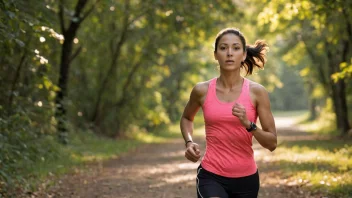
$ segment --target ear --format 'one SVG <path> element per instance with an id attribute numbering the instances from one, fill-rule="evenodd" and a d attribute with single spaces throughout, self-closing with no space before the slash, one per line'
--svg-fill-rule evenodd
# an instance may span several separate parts
<path id="1" fill-rule="evenodd" d="M 214 52 L 214 59 L 217 60 L 218 60 L 216 52 Z"/>
<path id="2" fill-rule="evenodd" d="M 246 51 L 244 52 L 243 53 L 243 57 L 242 61 L 244 62 L 247 56 L 247 51 Z"/>

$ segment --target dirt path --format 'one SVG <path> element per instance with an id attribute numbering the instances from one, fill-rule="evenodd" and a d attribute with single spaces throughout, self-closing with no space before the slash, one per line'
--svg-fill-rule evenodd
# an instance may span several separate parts
<path id="1" fill-rule="evenodd" d="M 146 145 L 122 157 L 100 164 L 91 166 L 88 170 L 63 177 L 58 185 L 53 187 L 44 197 L 71 197 L 94 198 L 98 197 L 121 198 L 134 198 L 138 197 L 149 198 L 189 198 L 196 197 L 195 183 L 196 169 L 199 163 L 193 163 L 189 162 L 183 157 L 184 153 L 184 146 L 181 138 L 173 140 L 168 143 Z M 271 164 L 270 159 L 274 154 L 264 149 L 256 142 L 254 146 L 256 160 L 260 171 L 261 187 L 259 197 L 268 198 L 310 197 L 306 193 L 287 185 L 279 169 Z M 291 125 L 291 120 L 282 118 L 284 119 L 276 119 L 279 134 L 279 138 L 287 140 L 301 138 L 305 139 L 311 137 L 307 134 L 299 131 Z M 197 138 L 196 141 L 199 142 L 204 152 L 204 138 Z"/>

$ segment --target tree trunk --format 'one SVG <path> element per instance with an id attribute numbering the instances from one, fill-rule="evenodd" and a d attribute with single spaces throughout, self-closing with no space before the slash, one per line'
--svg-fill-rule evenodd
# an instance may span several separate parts
<path id="1" fill-rule="evenodd" d="M 66 110 L 64 102 L 65 98 L 67 95 L 67 87 L 69 76 L 69 71 L 71 62 L 75 58 L 78 53 L 80 49 L 72 55 L 73 41 L 76 35 L 78 29 L 80 25 L 86 17 L 90 14 L 93 9 L 93 5 L 86 13 L 82 13 L 84 8 L 89 0 L 78 0 L 77 5 L 76 3 L 74 15 L 69 26 L 66 30 L 64 20 L 64 12 L 63 1 L 61 0 L 60 5 L 59 16 L 61 28 L 64 38 L 64 42 L 62 46 L 60 62 L 60 66 L 59 81 L 58 85 L 59 89 L 57 92 L 55 103 L 56 103 L 56 110 L 55 114 L 57 121 L 57 127 L 59 139 L 59 143 L 60 142 L 66 145 L 68 141 L 67 136 L 67 130 L 65 124 Z"/>
<path id="2" fill-rule="evenodd" d="M 72 43 L 73 39 L 69 39 L 76 34 L 76 30 L 72 32 L 67 32 L 67 34 L 64 34 L 65 40 L 62 47 L 61 55 L 61 59 L 58 88 L 61 88 L 57 91 L 56 102 L 56 117 L 58 122 L 57 125 L 58 133 L 60 142 L 66 144 L 68 140 L 67 137 L 67 131 L 65 125 L 66 108 L 65 108 L 64 104 L 64 100 L 67 94 L 67 86 L 69 74 L 70 63 L 70 59 L 72 51 Z"/>
<path id="3" fill-rule="evenodd" d="M 329 82 L 329 84 L 331 88 L 331 96 L 333 101 L 334 109 L 336 117 L 336 124 L 337 128 L 340 133 L 341 136 L 345 136 L 350 128 L 350 126 L 348 120 L 347 106 L 346 93 L 346 87 L 345 83 L 343 79 L 339 79 L 336 83 L 330 77 Z M 338 62 L 334 57 L 330 49 L 327 46 L 327 55 L 329 62 L 329 76 L 340 71 Z"/>
<path id="4" fill-rule="evenodd" d="M 129 22 L 128 17 L 130 16 L 126 15 L 123 22 L 123 27 L 120 38 L 116 44 L 114 44 L 114 38 L 112 38 L 111 43 L 111 63 L 109 69 L 106 74 L 101 85 L 101 86 L 98 91 L 96 103 L 95 103 L 91 120 L 92 123 L 96 123 L 96 121 L 99 116 L 99 110 L 101 107 L 102 97 L 107 86 L 109 80 L 111 76 L 115 74 L 115 71 L 118 66 L 118 60 L 120 56 L 121 52 L 121 49 L 125 42 L 127 38 L 127 34 Z M 125 7 L 126 12 L 127 14 L 129 9 L 129 3 L 130 2 L 126 1 L 125 6 Z M 115 48 L 112 46 L 116 46 Z"/>
<path id="5" fill-rule="evenodd" d="M 311 120 L 311 121 L 316 119 L 317 117 L 316 106 L 317 108 L 317 99 L 315 98 L 311 98 L 309 105 L 309 110 L 310 114 L 309 116 L 309 120 Z"/>
<path id="6" fill-rule="evenodd" d="M 337 128 L 339 131 L 341 136 L 345 136 L 350 128 L 348 120 L 347 106 L 345 88 L 345 83 L 343 80 L 339 80 L 337 83 L 331 82 L 332 94 L 333 103 L 336 116 L 336 124 Z"/>

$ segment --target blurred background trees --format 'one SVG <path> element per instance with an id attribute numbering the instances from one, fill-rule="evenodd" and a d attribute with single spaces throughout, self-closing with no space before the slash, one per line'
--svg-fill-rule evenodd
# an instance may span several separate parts
<path id="1" fill-rule="evenodd" d="M 281 53 L 285 62 L 290 65 L 298 66 L 301 74 L 304 80 L 309 94 L 311 115 L 313 120 L 316 116 L 317 100 L 323 100 L 323 106 L 327 105 L 327 101 L 331 100 L 335 117 L 336 127 L 339 131 L 341 135 L 346 135 L 350 127 L 347 104 L 351 99 L 348 88 L 352 82 L 347 80 L 351 78 L 352 56 L 351 44 L 352 32 L 352 2 L 348 1 L 304 1 L 296 0 L 289 3 L 282 1 L 265 1 L 263 9 L 259 14 L 258 21 L 264 31 L 276 36 L 276 43 L 281 46 Z M 323 92 L 318 95 L 317 92 Z"/>
<path id="2" fill-rule="evenodd" d="M 273 111 L 309 109 L 311 120 L 317 119 L 324 113 L 333 114 L 332 121 L 341 135 L 346 135 L 351 126 L 352 100 L 351 76 L 352 72 L 352 24 L 352 2 L 347 0 L 334 1 L 312 0 L 277 1 L 215 0 L 170 1 L 162 0 L 80 0 L 69 1 L 60 0 L 0 0 L 0 72 L 0 149 L 0 179 L 7 182 L 16 181 L 13 176 L 22 164 L 17 161 L 31 163 L 39 160 L 38 152 L 50 157 L 55 157 L 55 142 L 70 143 L 67 133 L 80 129 L 91 130 L 100 135 L 117 138 L 128 135 L 130 127 L 137 127 L 151 133 L 168 125 L 178 121 L 191 89 L 197 82 L 218 76 L 217 65 L 213 58 L 213 43 L 217 32 L 225 27 L 238 27 L 246 35 L 248 43 L 254 43 L 256 39 L 265 39 L 271 48 L 265 69 L 250 77 L 265 86 L 270 93 Z"/>

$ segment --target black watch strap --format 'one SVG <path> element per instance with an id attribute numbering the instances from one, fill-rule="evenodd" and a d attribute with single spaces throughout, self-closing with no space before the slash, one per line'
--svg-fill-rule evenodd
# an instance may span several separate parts
<path id="1" fill-rule="evenodd" d="M 245 129 L 248 131 L 246 132 L 250 132 L 257 129 L 257 127 L 255 123 L 251 122 L 250 123 L 250 127 Z"/>

